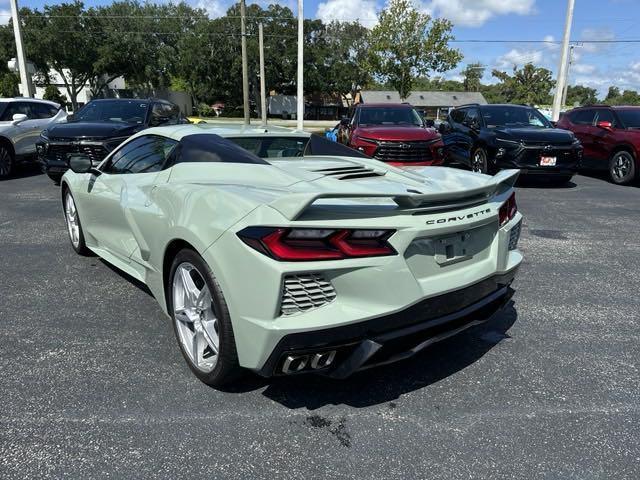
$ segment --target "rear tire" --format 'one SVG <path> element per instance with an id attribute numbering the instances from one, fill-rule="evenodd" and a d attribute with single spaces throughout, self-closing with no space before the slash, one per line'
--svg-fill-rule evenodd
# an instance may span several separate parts
<path id="1" fill-rule="evenodd" d="M 220 287 L 212 271 L 203 259 L 194 250 L 182 249 L 174 258 L 166 287 L 169 311 L 171 316 L 175 335 L 182 354 L 192 372 L 204 383 L 213 387 L 221 387 L 229 384 L 240 377 L 244 371 L 239 365 L 234 334 L 227 305 Z"/>
<path id="2" fill-rule="evenodd" d="M 14 163 L 14 156 L 12 151 L 4 144 L 0 144 L 0 179 L 6 178 L 10 176 L 12 172 Z"/>
<path id="3" fill-rule="evenodd" d="M 612 182 L 619 185 L 627 185 L 634 181 L 636 177 L 636 168 L 634 155 L 627 151 L 623 150 L 614 153 L 609 163 L 609 175 Z"/>

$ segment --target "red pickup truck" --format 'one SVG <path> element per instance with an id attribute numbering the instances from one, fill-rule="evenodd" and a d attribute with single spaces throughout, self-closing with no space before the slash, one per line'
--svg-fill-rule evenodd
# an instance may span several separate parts
<path id="1" fill-rule="evenodd" d="M 350 116 L 343 119 L 339 124 L 337 138 L 339 142 L 358 150 L 373 158 L 398 166 L 410 166 L 439 165 L 443 164 L 443 150 L 444 146 L 440 134 L 433 128 L 428 126 L 419 113 L 410 104 L 357 104 L 353 110 Z"/>

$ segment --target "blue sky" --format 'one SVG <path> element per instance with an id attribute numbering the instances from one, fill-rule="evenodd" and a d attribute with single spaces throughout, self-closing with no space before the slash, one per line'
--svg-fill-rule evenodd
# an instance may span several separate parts
<path id="1" fill-rule="evenodd" d="M 434 15 L 448 18 L 454 22 L 454 33 L 457 39 L 492 40 L 559 40 L 562 34 L 566 12 L 566 0 L 415 0 L 416 6 Z M 597 45 L 585 43 L 575 49 L 575 61 L 570 74 L 570 82 L 592 86 L 605 95 L 608 85 L 615 84 L 623 89 L 631 88 L 640 90 L 640 44 Z M 640 39 L 640 0 L 576 0 L 572 40 L 611 40 Z M 551 43 L 455 44 L 464 53 L 464 59 L 458 68 L 444 75 L 449 78 L 456 78 L 466 63 L 480 61 L 489 68 L 484 81 L 492 81 L 490 73 L 492 68 L 507 70 L 530 61 L 556 72 L 560 47 Z M 304 0 L 305 17 L 327 20 L 357 20 L 369 27 L 375 23 L 376 14 L 384 5 L 386 0 Z M 186 0 L 193 4 L 206 9 L 211 16 L 221 15 L 234 0 Z M 37 0 L 20 0 L 20 6 L 42 7 L 45 2 Z M 0 0 L 0 14 L 8 9 L 8 0 Z M 295 8 L 296 0 L 285 0 L 278 3 Z M 87 0 L 86 5 L 110 3 L 102 0 Z M 262 5 L 276 2 L 247 0 L 247 3 L 258 3 Z"/>

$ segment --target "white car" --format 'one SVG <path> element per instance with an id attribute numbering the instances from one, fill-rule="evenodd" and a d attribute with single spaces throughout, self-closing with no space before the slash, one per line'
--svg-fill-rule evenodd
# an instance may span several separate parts
<path id="1" fill-rule="evenodd" d="M 66 118 L 67 113 L 59 104 L 50 101 L 18 97 L 20 98 L 8 98 L 0 99 L 0 179 L 10 175 L 15 164 L 27 160 L 33 160 L 36 156 L 36 142 L 40 136 L 40 132 L 52 123 L 58 122 Z"/>

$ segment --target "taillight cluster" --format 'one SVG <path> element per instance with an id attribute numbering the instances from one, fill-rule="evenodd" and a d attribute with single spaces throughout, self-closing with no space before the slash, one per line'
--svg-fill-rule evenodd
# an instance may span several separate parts
<path id="1" fill-rule="evenodd" d="M 335 260 L 347 258 L 355 258 L 393 255 L 397 253 L 387 240 L 396 231 L 392 230 L 339 229 L 286 228 L 269 227 L 249 227 L 237 233 L 239 237 L 248 245 L 256 250 L 277 260 L 284 261 L 302 261 Z"/>
<path id="2" fill-rule="evenodd" d="M 508 199 L 499 209 L 499 218 L 500 226 L 504 225 L 514 218 L 518 210 L 517 207 L 515 195 L 514 191 Z"/>

